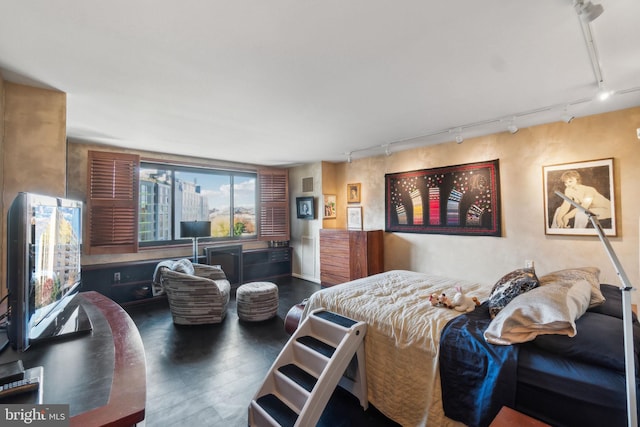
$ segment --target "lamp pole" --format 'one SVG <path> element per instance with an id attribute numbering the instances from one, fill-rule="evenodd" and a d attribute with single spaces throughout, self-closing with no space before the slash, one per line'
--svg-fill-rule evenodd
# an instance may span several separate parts
<path id="1" fill-rule="evenodd" d="M 627 418 L 629 427 L 637 427 L 636 375 L 635 370 L 634 353 L 633 334 L 632 305 L 630 293 L 633 289 L 627 276 L 604 231 L 595 214 L 577 203 L 559 191 L 555 191 L 556 196 L 557 195 L 581 211 L 587 216 L 594 227 L 611 261 L 622 284 L 621 290 L 622 294 L 623 323 L 625 366 L 627 405 Z"/>
<path id="2" fill-rule="evenodd" d="M 198 237 L 192 237 L 193 243 L 193 263 L 198 263 Z"/>
<path id="3" fill-rule="evenodd" d="M 180 221 L 180 236 L 183 238 L 191 237 L 193 244 L 193 263 L 198 263 L 198 239 L 202 237 L 207 237 L 211 236 L 211 221 L 199 221 Z"/>

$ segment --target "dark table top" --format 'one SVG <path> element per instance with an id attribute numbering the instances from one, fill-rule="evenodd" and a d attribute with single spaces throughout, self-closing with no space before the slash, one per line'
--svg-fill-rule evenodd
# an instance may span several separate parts
<path id="1" fill-rule="evenodd" d="M 24 352 L 16 352 L 10 346 L 0 354 L 0 364 L 21 358 L 25 368 L 43 366 L 43 404 L 69 404 L 72 425 L 76 424 L 86 426 L 89 419 L 92 425 L 98 425 L 122 418 L 125 424 L 132 424 L 143 419 L 146 394 L 146 370 L 143 344 L 136 327 L 121 307 L 109 299 L 95 292 L 83 292 L 76 296 L 74 302 L 80 304 L 91 321 L 92 330 L 35 343 Z"/>

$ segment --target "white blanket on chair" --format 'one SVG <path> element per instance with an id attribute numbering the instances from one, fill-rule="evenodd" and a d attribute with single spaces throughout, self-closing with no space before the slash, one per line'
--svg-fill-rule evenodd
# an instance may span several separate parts
<path id="1" fill-rule="evenodd" d="M 164 289 L 162 288 L 161 281 L 161 268 L 164 267 L 173 270 L 173 266 L 175 262 L 171 260 L 162 261 L 158 263 L 156 267 L 153 275 L 152 286 L 152 295 L 155 296 L 161 295 L 165 293 Z"/>

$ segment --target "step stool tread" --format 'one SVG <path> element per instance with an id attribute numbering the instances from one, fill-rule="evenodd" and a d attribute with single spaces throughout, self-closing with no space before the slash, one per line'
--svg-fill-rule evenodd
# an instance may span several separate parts
<path id="1" fill-rule="evenodd" d="M 271 394 L 267 394 L 257 399 L 256 402 L 275 420 L 283 427 L 292 427 L 295 425 L 298 415 L 275 395 Z"/>
<path id="2" fill-rule="evenodd" d="M 319 340 L 311 336 L 304 336 L 297 338 L 297 341 L 306 346 L 329 358 L 333 356 L 335 349 L 334 347 Z"/>
<path id="3" fill-rule="evenodd" d="M 305 371 L 297 365 L 293 364 L 287 364 L 278 368 L 279 371 L 295 382 L 309 392 L 311 392 L 317 381 L 317 378 Z"/>
<path id="4" fill-rule="evenodd" d="M 315 313 L 315 316 L 319 317 L 326 320 L 330 321 L 346 328 L 350 328 L 357 323 L 355 320 L 348 318 L 332 312 L 326 311 L 320 311 Z"/>

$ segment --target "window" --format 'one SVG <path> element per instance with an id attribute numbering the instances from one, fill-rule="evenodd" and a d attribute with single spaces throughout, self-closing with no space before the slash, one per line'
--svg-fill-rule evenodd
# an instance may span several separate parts
<path id="1" fill-rule="evenodd" d="M 180 242 L 180 220 L 209 220 L 212 224 L 211 231 L 212 239 L 221 240 L 255 239 L 262 240 L 289 240 L 288 173 L 287 169 L 265 169 L 258 172 L 238 172 L 141 161 L 138 155 L 108 152 L 88 151 L 88 181 L 87 198 L 88 238 L 87 253 L 93 254 L 136 253 L 139 246 L 155 246 Z"/>
<path id="2" fill-rule="evenodd" d="M 180 239 L 180 221 L 211 221 L 211 236 L 216 239 L 229 240 L 257 237 L 256 222 L 256 202 L 257 174 L 248 172 L 236 172 L 141 162 L 139 178 L 139 221 L 138 240 L 141 245 L 161 244 Z"/>

